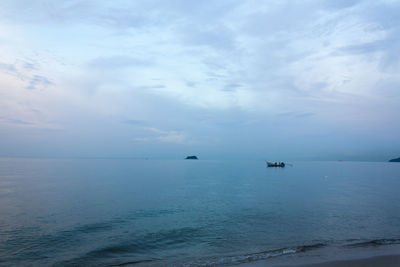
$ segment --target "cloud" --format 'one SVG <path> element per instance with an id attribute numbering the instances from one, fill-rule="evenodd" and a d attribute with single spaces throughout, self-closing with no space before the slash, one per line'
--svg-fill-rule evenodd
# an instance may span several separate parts
<path id="1" fill-rule="evenodd" d="M 196 83 L 191 81 L 186 81 L 186 86 L 191 87 L 196 87 Z"/>
<path id="2" fill-rule="evenodd" d="M 161 142 L 168 143 L 179 144 L 183 144 L 187 143 L 186 140 L 185 136 L 182 134 L 173 133 L 171 134 L 157 137 L 156 140 L 157 140 Z"/>
<path id="3" fill-rule="evenodd" d="M 31 122 L 26 121 L 17 119 L 12 119 L 8 118 L 0 117 L 0 121 L 1 120 L 4 122 L 12 124 L 21 125 L 33 125 L 33 123 Z"/>
<path id="4" fill-rule="evenodd" d="M 188 24 L 181 28 L 181 36 L 183 43 L 187 45 L 200 46 L 208 46 L 212 48 L 225 50 L 229 49 L 233 49 L 235 44 L 234 41 L 234 36 L 232 32 L 227 28 L 220 25 L 215 25 L 207 27 L 195 24 Z"/>
<path id="5" fill-rule="evenodd" d="M 358 0 L 343 0 L 329 1 L 329 0 L 324 2 L 324 6 L 327 8 L 340 9 L 349 8 L 354 6 L 360 3 L 362 1 Z"/>
<path id="6" fill-rule="evenodd" d="M 29 90 L 34 90 L 47 87 L 48 86 L 54 84 L 46 78 L 46 77 L 38 75 L 34 75 L 30 80 L 28 86 L 25 88 Z"/>
<path id="7" fill-rule="evenodd" d="M 146 60 L 134 58 L 130 56 L 118 55 L 114 56 L 106 57 L 99 57 L 89 62 L 88 65 L 90 68 L 105 69 L 117 69 L 133 67 L 149 67 L 155 64 L 149 60 Z"/>
<path id="8" fill-rule="evenodd" d="M 142 127 L 142 129 L 148 132 L 146 136 L 139 137 L 135 137 L 134 140 L 137 142 L 144 142 L 148 143 L 152 142 L 159 143 L 180 144 L 188 144 L 193 142 L 194 141 L 189 141 L 184 134 L 176 131 L 167 131 L 152 127 Z M 149 133 L 150 131 L 150 135 L 149 137 Z"/>
<path id="9" fill-rule="evenodd" d="M 242 85 L 237 83 L 229 83 L 225 85 L 222 90 L 225 91 L 231 92 L 236 90 L 238 88 L 242 87 Z"/>
<path id="10" fill-rule="evenodd" d="M 4 63 L 0 63 L 0 72 L 11 73 L 17 73 L 17 71 L 15 65 L 11 64 Z"/>
<path id="11" fill-rule="evenodd" d="M 39 69 L 38 65 L 32 62 L 24 62 L 23 67 L 25 69 L 30 71 L 33 70 L 37 70 Z"/>
<path id="12" fill-rule="evenodd" d="M 52 1 L 3 0 L 0 4 L 0 20 L 8 31 L 0 30 L 2 52 L 0 67 L 0 91 L 3 117 L 18 114 L 19 123 L 32 121 L 36 123 L 53 122 L 73 132 L 80 141 L 108 152 L 104 143 L 112 144 L 127 151 L 144 151 L 154 143 L 154 151 L 168 144 L 177 144 L 218 152 L 237 146 L 261 153 L 268 137 L 283 143 L 286 138 L 293 138 L 293 147 L 313 138 L 303 137 L 316 131 L 320 142 L 331 132 L 346 132 L 350 138 L 367 132 L 371 133 L 371 141 L 385 130 L 386 140 L 394 140 L 395 133 L 400 127 L 395 115 L 399 94 L 399 65 L 400 5 L 398 1 L 277 1 L 187 1 L 183 0 L 115 1 L 84 1 L 76 0 L 59 3 Z M 131 146 L 124 148 L 126 143 L 135 140 Z M 33 114 L 35 109 L 43 112 Z M 280 152 L 278 144 L 275 152 Z"/>
<path id="13" fill-rule="evenodd" d="M 129 125 L 138 126 L 145 126 L 147 123 L 145 121 L 139 120 L 129 119 L 127 120 L 123 120 L 122 122 Z"/>
<path id="14" fill-rule="evenodd" d="M 292 111 L 290 112 L 286 112 L 278 114 L 277 115 L 281 117 L 288 117 L 301 118 L 305 118 L 310 117 L 315 115 L 315 113 L 309 112 L 296 112 Z"/>

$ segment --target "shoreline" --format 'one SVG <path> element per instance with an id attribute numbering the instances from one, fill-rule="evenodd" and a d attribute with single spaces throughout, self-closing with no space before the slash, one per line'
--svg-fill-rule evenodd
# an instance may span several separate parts
<path id="1" fill-rule="evenodd" d="M 280 264 L 276 262 L 274 263 L 267 261 L 269 260 L 264 260 L 257 262 L 253 262 L 241 264 L 241 266 L 256 267 L 270 266 L 289 267 L 339 267 L 337 266 L 344 267 L 378 267 L 382 266 L 389 267 L 396 267 L 400 266 L 400 254 L 393 254 L 391 255 L 386 255 L 374 256 L 362 258 L 350 259 L 336 260 L 319 262 L 305 263 L 301 263 L 297 264 L 293 263 L 288 264 L 282 263 Z"/>
<path id="2" fill-rule="evenodd" d="M 375 267 L 379 266 L 392 267 L 400 266 L 400 254 L 396 255 L 390 255 L 376 256 L 364 258 L 356 259 L 342 260 L 338 260 L 325 262 L 299 265 L 299 267 L 337 267 L 335 266 L 348 267 L 352 266 L 355 267 Z"/>

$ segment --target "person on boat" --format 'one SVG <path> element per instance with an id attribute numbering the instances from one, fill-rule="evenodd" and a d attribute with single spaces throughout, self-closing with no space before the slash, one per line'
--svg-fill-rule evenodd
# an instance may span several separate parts
<path id="1" fill-rule="evenodd" d="M 285 167 L 285 163 L 283 161 L 281 164 L 282 167 Z"/>

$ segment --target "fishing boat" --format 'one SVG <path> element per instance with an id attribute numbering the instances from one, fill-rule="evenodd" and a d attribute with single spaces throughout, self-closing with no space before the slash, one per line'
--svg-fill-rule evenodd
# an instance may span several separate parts
<path id="1" fill-rule="evenodd" d="M 267 165 L 267 167 L 285 167 L 285 163 L 284 162 L 276 163 L 276 162 L 274 163 L 266 161 Z"/>

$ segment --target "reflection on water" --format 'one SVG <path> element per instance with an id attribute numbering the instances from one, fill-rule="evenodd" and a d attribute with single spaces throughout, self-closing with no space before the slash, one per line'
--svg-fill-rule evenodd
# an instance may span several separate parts
<path id="1" fill-rule="evenodd" d="M 82 159 L 0 159 L 0 264 L 25 266 L 29 265 L 90 266 L 135 264 L 144 265 L 179 265 L 230 264 L 300 253 L 336 253 L 336 249 L 353 250 L 373 245 L 381 247 L 396 246 L 400 237 L 400 197 L 397 191 L 400 185 L 400 164 L 389 163 L 335 162 L 298 162 L 284 168 L 266 168 L 264 161 L 177 161 Z"/>

